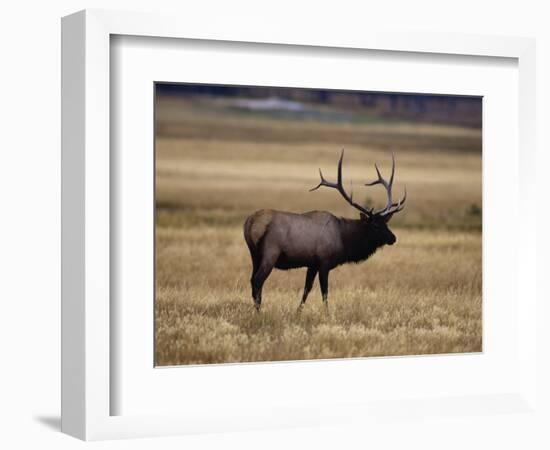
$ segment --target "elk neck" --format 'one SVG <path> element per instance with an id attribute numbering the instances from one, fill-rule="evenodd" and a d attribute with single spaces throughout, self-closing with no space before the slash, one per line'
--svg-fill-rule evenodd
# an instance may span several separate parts
<path id="1" fill-rule="evenodd" d="M 385 244 L 380 237 L 361 220 L 357 219 L 352 219 L 340 218 L 341 235 L 345 253 L 343 263 L 351 262 L 356 263 L 366 260 L 375 253 L 377 249 Z"/>

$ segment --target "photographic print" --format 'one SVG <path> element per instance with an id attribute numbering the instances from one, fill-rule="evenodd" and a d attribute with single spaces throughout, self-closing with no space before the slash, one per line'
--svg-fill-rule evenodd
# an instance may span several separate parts
<path id="1" fill-rule="evenodd" d="M 155 366 L 164 366 L 482 352 L 482 98 L 475 97 L 296 88 L 168 83 L 155 83 Z"/>

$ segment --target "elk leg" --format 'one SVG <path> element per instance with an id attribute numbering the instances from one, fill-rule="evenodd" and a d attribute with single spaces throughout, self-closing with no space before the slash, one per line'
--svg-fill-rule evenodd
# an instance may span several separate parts
<path id="1" fill-rule="evenodd" d="M 319 272 L 319 279 L 322 295 L 323 302 L 325 306 L 326 311 L 328 314 L 328 277 L 329 271 L 325 269 L 321 269 Z"/>
<path id="2" fill-rule="evenodd" d="M 252 265 L 253 263 L 251 278 L 250 277 L 250 282 L 252 290 L 252 295 L 254 299 L 254 276 L 256 273 L 258 269 L 259 265 L 259 258 L 253 256 L 252 259 Z"/>
<path id="3" fill-rule="evenodd" d="M 277 259 L 278 255 L 273 254 L 271 255 L 264 255 L 260 264 L 258 268 L 254 274 L 252 278 L 252 294 L 256 310 L 259 311 L 261 306 L 261 300 L 263 284 L 271 272 L 274 266 Z"/>
<path id="4" fill-rule="evenodd" d="M 299 312 L 302 309 L 311 290 L 314 282 L 315 277 L 317 274 L 317 270 L 316 268 L 308 267 L 306 276 L 304 289 L 302 299 L 298 309 Z"/>

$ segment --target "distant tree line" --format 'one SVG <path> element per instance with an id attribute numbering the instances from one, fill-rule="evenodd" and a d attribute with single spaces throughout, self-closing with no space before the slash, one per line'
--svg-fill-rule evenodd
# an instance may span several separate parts
<path id="1" fill-rule="evenodd" d="M 363 112 L 381 117 L 416 121 L 452 124 L 478 128 L 482 127 L 482 104 L 481 97 L 438 95 L 387 93 L 360 91 L 331 90 L 300 88 L 256 87 L 196 84 L 173 84 L 164 83 L 156 85 L 158 95 L 186 96 L 190 97 L 199 96 L 210 96 L 256 98 L 275 97 L 303 102 L 323 104 L 336 107 L 350 111 Z"/>

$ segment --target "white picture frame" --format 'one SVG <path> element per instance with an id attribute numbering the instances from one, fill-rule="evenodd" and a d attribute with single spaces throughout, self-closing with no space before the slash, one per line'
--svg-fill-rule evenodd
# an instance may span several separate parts
<path id="1" fill-rule="evenodd" d="M 310 33 L 306 38 L 297 31 L 266 28 L 255 25 L 235 30 L 228 24 L 209 29 L 189 18 L 158 14 L 94 11 L 83 11 L 64 18 L 62 24 L 62 103 L 63 109 L 62 162 L 62 430 L 66 433 L 86 440 L 256 429 L 274 427 L 342 423 L 360 425 L 380 417 L 394 418 L 396 400 L 332 404 L 329 411 L 320 404 L 305 404 L 300 409 L 278 405 L 272 412 L 264 410 L 251 419 L 234 404 L 220 404 L 215 413 L 188 410 L 180 413 L 113 415 L 112 394 L 117 387 L 113 382 L 110 368 L 115 357 L 110 338 L 116 331 L 110 318 L 111 274 L 111 185 L 116 174 L 111 173 L 110 148 L 112 144 L 110 109 L 112 102 L 110 62 L 111 54 L 111 36 L 137 36 L 232 42 L 295 45 L 305 48 L 362 49 L 382 51 L 509 58 L 517 60 L 519 88 L 518 110 L 519 162 L 519 181 L 515 198 L 522 198 L 523 224 L 535 224 L 534 185 L 530 176 L 535 167 L 535 146 L 533 129 L 535 122 L 535 43 L 533 39 L 426 33 L 422 34 L 380 30 L 365 32 L 345 31 L 332 36 Z M 514 256 L 517 260 L 517 279 L 521 300 L 518 304 L 517 329 L 518 375 L 514 389 L 501 392 L 460 397 L 407 399 L 405 418 L 413 417 L 422 411 L 437 415 L 460 415 L 491 414 L 507 410 L 520 414 L 536 414 L 536 302 L 534 265 L 536 242 L 534 234 L 525 237 Z M 242 370 L 256 370 L 257 366 L 247 366 Z M 348 365 L 342 371 L 354 369 Z"/>

